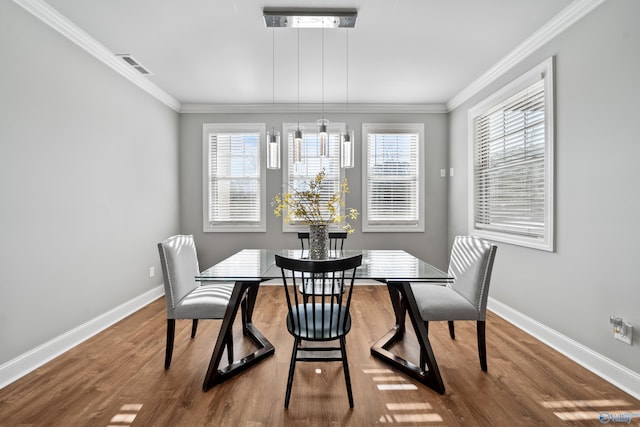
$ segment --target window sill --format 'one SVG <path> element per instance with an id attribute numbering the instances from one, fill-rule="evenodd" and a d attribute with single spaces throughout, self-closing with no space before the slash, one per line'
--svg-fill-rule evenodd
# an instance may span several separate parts
<path id="1" fill-rule="evenodd" d="M 210 232 L 248 232 L 246 233 L 255 232 L 266 232 L 266 227 L 262 226 L 254 226 L 232 225 L 226 225 L 222 226 L 207 226 L 203 227 L 203 232 L 207 233 Z"/>
<path id="2" fill-rule="evenodd" d="M 510 244 L 529 248 L 551 252 L 554 252 L 554 248 L 552 240 L 548 238 L 544 239 L 534 238 L 509 234 L 505 233 L 486 231 L 484 230 L 472 229 L 469 234 L 473 236 L 483 238 L 488 240 Z"/>

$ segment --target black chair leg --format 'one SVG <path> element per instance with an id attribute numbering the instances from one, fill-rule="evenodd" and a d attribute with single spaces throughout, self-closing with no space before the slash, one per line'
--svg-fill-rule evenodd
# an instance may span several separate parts
<path id="1" fill-rule="evenodd" d="M 169 368 L 171 363 L 173 347 L 174 345 L 175 321 L 175 319 L 167 319 L 167 329 L 166 346 L 165 365 L 165 369 Z"/>
<path id="2" fill-rule="evenodd" d="M 287 387 L 286 391 L 284 407 L 288 409 L 290 399 L 293 380 L 294 373 L 295 369 L 295 365 L 297 357 L 298 346 L 299 346 L 301 340 L 296 337 L 294 342 L 288 378 L 287 383 Z"/>
<path id="3" fill-rule="evenodd" d="M 420 369 L 423 370 L 425 369 L 426 363 L 426 358 L 424 353 L 422 349 L 420 351 Z M 428 321 L 424 321 L 424 325 L 427 333 L 428 334 L 429 327 L 429 323 Z"/>
<path id="4" fill-rule="evenodd" d="M 455 335 L 454 322 L 452 321 L 448 321 L 448 326 L 451 339 L 455 339 Z"/>
<path id="5" fill-rule="evenodd" d="M 247 298 L 245 294 L 241 302 L 241 311 L 242 327 L 243 335 L 248 335 L 248 331 L 247 327 L 248 321 L 248 313 Z"/>
<path id="6" fill-rule="evenodd" d="M 348 397 L 350 409 L 354 407 L 352 392 L 347 356 L 346 349 L 346 340 L 343 335 L 340 339 L 340 343 L 342 359 L 343 367 L 345 378 Z"/>
<path id="7" fill-rule="evenodd" d="M 192 325 L 191 338 L 193 338 L 197 335 L 196 334 L 198 323 L 198 319 L 193 319 Z"/>
<path id="8" fill-rule="evenodd" d="M 234 360 L 233 339 L 233 335 L 231 330 L 230 330 L 226 338 L 227 346 L 227 350 L 228 362 L 230 366 L 233 362 Z"/>
<path id="9" fill-rule="evenodd" d="M 486 344 L 486 330 L 485 321 L 477 321 L 477 331 L 478 349 L 481 368 L 485 373 L 487 370 Z"/>

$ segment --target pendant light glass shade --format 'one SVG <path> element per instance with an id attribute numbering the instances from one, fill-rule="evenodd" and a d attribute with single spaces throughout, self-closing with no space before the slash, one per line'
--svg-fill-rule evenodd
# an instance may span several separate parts
<path id="1" fill-rule="evenodd" d="M 267 131 L 267 169 L 280 169 L 281 166 L 280 161 L 281 143 L 281 139 L 280 132 L 274 129 L 271 133 Z"/>
<path id="2" fill-rule="evenodd" d="M 293 158 L 295 163 L 301 163 L 302 161 L 302 148 L 303 136 L 301 130 L 298 128 L 294 133 L 294 147 Z"/>
<path id="3" fill-rule="evenodd" d="M 340 160 L 342 168 L 352 168 L 355 166 L 354 147 L 355 143 L 354 138 L 354 131 L 347 128 L 346 132 L 341 135 L 341 147 Z"/>
<path id="4" fill-rule="evenodd" d="M 329 153 L 329 136 L 327 126 L 328 128 L 329 121 L 325 119 L 321 119 L 317 121 L 318 125 L 319 152 L 319 157 L 328 157 Z"/>

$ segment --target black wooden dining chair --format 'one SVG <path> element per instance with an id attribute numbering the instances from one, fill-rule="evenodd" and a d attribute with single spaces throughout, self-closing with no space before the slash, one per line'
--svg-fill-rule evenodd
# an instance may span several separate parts
<path id="1" fill-rule="evenodd" d="M 290 364 L 284 407 L 288 409 L 296 362 L 335 361 L 342 361 L 350 409 L 353 408 L 353 400 L 346 349 L 346 336 L 351 328 L 350 308 L 355 274 L 362 261 L 362 255 L 339 259 L 321 260 L 294 259 L 275 255 L 275 263 L 281 270 L 288 310 L 286 321 L 288 332 L 295 338 Z M 307 303 L 303 299 L 304 295 L 299 292 L 300 283 L 311 282 L 311 294 Z M 299 347 L 303 341 L 326 342 L 338 340 L 338 345 Z M 329 352 L 340 351 L 340 357 L 331 356 Z M 336 294 L 335 289 L 341 289 Z"/>
<path id="2" fill-rule="evenodd" d="M 346 232 L 329 232 L 329 250 L 331 251 L 342 250 L 344 245 L 344 241 L 347 237 L 348 233 Z M 302 250 L 309 249 L 309 232 L 298 232 L 298 238 L 300 241 Z"/>

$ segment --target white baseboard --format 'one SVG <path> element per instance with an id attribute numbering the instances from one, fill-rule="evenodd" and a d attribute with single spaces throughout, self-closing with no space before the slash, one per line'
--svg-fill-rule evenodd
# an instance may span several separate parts
<path id="1" fill-rule="evenodd" d="M 640 374 L 631 370 L 546 326 L 506 305 L 494 299 L 489 296 L 488 308 L 496 314 L 554 349 L 602 378 L 636 398 L 640 400 Z"/>
<path id="2" fill-rule="evenodd" d="M 164 295 L 164 287 L 161 285 L 73 329 L 13 359 L 0 366 L 0 388 L 4 387 L 93 336 Z"/>

